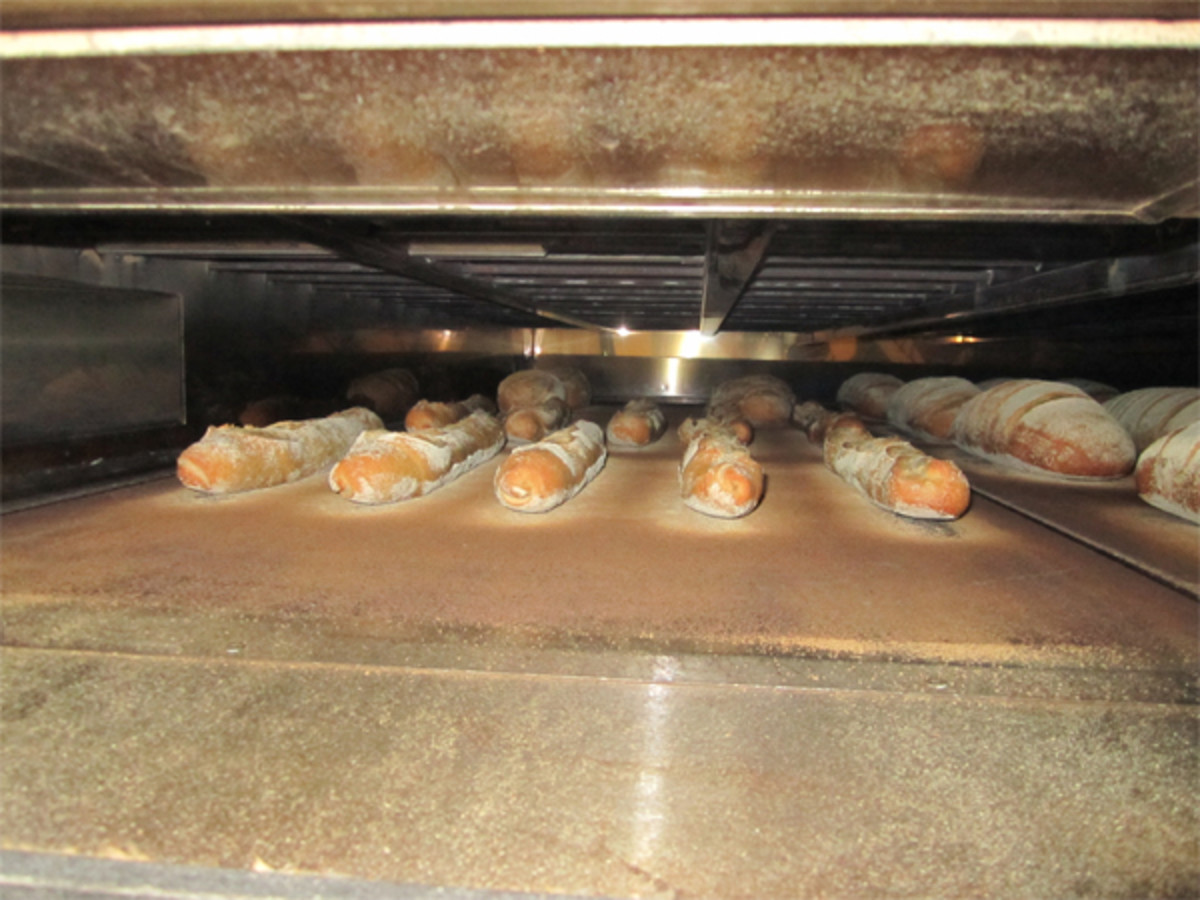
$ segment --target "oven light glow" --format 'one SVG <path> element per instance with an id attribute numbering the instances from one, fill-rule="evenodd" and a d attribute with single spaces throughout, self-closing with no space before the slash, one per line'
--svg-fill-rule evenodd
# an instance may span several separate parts
<path id="1" fill-rule="evenodd" d="M 680 343 L 680 356 L 686 358 L 695 358 L 701 355 L 703 345 L 711 339 L 698 330 L 693 330 L 683 334 Z"/>
<path id="2" fill-rule="evenodd" d="M 681 360 L 677 357 L 670 357 L 665 360 L 664 385 L 664 390 L 667 396 L 678 396 L 679 392 L 680 372 Z"/>
<path id="3" fill-rule="evenodd" d="M 623 337 L 628 336 L 631 332 L 629 328 L 622 324 L 617 327 L 616 332 L 618 336 Z"/>
<path id="4" fill-rule="evenodd" d="M 958 334 L 960 335 L 955 335 L 950 338 L 950 342 L 957 344 L 969 344 L 978 343 L 982 340 L 977 337 Z"/>

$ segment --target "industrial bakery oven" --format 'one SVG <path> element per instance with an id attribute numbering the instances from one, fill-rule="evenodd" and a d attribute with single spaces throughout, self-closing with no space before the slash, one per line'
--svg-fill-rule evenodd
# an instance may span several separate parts
<path id="1" fill-rule="evenodd" d="M 2 885 L 15 894 L 366 896 L 1194 896 L 1200 880 L 1196 696 L 1200 546 L 1195 525 L 1140 502 L 1129 477 L 1090 483 L 1014 473 L 943 443 L 921 449 L 961 465 L 973 488 L 967 514 L 945 523 L 911 520 L 874 507 L 822 464 L 822 450 L 797 427 L 761 428 L 749 449 L 767 475 L 762 504 L 737 520 L 702 516 L 680 502 L 678 426 L 730 378 L 768 374 L 830 409 L 848 376 L 1089 379 L 1117 390 L 1196 385 L 1200 26 L 1192 4 L 1169 2 L 812 2 L 603 4 L 585 16 L 563 3 L 7 3 L 3 35 L 3 720 Z M 628 399 L 649 398 L 665 409 L 670 430 L 648 449 L 610 452 L 597 478 L 560 509 L 529 516 L 497 505 L 491 478 L 507 451 L 423 498 L 366 508 L 336 497 L 322 476 L 221 498 L 189 492 L 175 479 L 175 458 L 210 425 L 325 415 L 349 404 L 348 384 L 375 371 L 406 369 L 432 401 L 491 395 L 512 372 L 565 364 L 585 373 L 592 397 L 578 415 L 601 424 Z"/>

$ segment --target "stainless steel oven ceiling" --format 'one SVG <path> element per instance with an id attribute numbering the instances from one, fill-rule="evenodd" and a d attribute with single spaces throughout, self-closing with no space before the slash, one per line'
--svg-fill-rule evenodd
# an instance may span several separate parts
<path id="1" fill-rule="evenodd" d="M 812 3 L 659 3 L 635 18 L 618 2 L 580 19 L 564 4 L 449 3 L 433 8 L 419 3 L 368 3 L 350 20 L 331 6 L 197 4 L 9 3 L 0 40 L 4 242 L 21 242 L 24 224 L 57 244 L 90 232 L 111 251 L 198 259 L 300 288 L 315 302 L 364 301 L 408 324 L 428 327 L 565 325 L 597 330 L 828 332 L 894 328 L 1195 284 L 1200 160 L 1200 27 L 1189 4 L 1022 2 L 991 19 L 974 3 L 872 4 Z M 205 226 L 240 216 L 256 222 L 249 230 Z"/>

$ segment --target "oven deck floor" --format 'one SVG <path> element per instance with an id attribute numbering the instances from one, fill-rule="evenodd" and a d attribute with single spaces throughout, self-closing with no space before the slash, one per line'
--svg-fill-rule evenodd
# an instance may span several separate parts
<path id="1" fill-rule="evenodd" d="M 9 850 L 355 877 L 381 881 L 548 893 L 649 897 L 1186 895 L 1200 880 L 1196 695 L 1198 611 L 1196 601 L 978 495 L 963 520 L 935 525 L 902 521 L 870 506 L 821 466 L 818 452 L 796 431 L 762 432 L 752 449 L 769 473 L 765 503 L 744 521 L 709 520 L 683 507 L 675 493 L 679 446 L 671 433 L 649 452 L 613 454 L 599 478 L 562 509 L 539 517 L 505 511 L 490 496 L 495 461 L 425 498 L 389 508 L 356 508 L 328 492 L 320 478 L 235 498 L 199 498 L 168 479 L 4 517 L 4 635 L 1 837 Z"/>

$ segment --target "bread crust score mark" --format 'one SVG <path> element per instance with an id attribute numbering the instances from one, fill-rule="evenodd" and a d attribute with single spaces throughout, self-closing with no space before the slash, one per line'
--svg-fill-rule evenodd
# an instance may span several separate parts
<path id="1" fill-rule="evenodd" d="M 328 480 L 332 490 L 351 501 L 364 504 L 380 504 L 404 501 L 425 495 L 463 475 L 499 453 L 505 442 L 504 432 L 497 418 L 482 410 L 477 410 L 465 418 L 448 426 L 415 432 L 398 432 L 379 429 L 364 432 L 331 471 Z"/>
<path id="2" fill-rule="evenodd" d="M 1140 456 L 1135 471 L 1135 479 L 1139 497 L 1152 506 L 1200 525 L 1200 423 L 1193 423 L 1161 437 L 1145 449 Z"/>
<path id="3" fill-rule="evenodd" d="M 591 421 L 581 421 L 549 435 L 541 441 L 514 448 L 497 470 L 494 479 L 494 492 L 500 503 L 507 508 L 521 512 L 536 513 L 547 512 L 561 505 L 573 497 L 596 477 L 604 466 L 607 456 L 603 430 Z"/>
<path id="4" fill-rule="evenodd" d="M 666 428 L 666 419 L 661 409 L 654 401 L 647 399 L 636 399 L 630 401 L 610 418 L 606 427 L 606 437 L 610 446 L 625 447 L 642 447 L 650 445 L 662 437 Z"/>
<path id="5" fill-rule="evenodd" d="M 1011 468 L 1078 478 L 1116 478 L 1130 474 L 1136 459 L 1134 444 L 1127 432 L 1100 404 L 1078 388 L 1063 383 L 1031 380 L 1013 380 L 998 385 L 977 395 L 962 406 L 952 428 L 953 440 L 965 450 Z"/>
<path id="6" fill-rule="evenodd" d="M 312 474 L 337 461 L 365 429 L 382 427 L 382 421 L 370 410 L 356 407 L 324 418 L 279 422 L 263 428 L 227 425 L 210 427 L 202 438 L 184 450 L 177 461 L 177 475 L 183 485 L 193 490 L 214 494 L 226 494 L 270 487 L 294 481 Z"/>
<path id="7" fill-rule="evenodd" d="M 751 455 L 735 432 L 729 427 L 700 420 L 704 424 L 691 429 L 680 467 L 680 492 L 685 505 L 706 515 L 722 518 L 736 518 L 744 516 L 755 510 L 761 501 L 765 486 L 765 476 L 761 466 Z"/>

